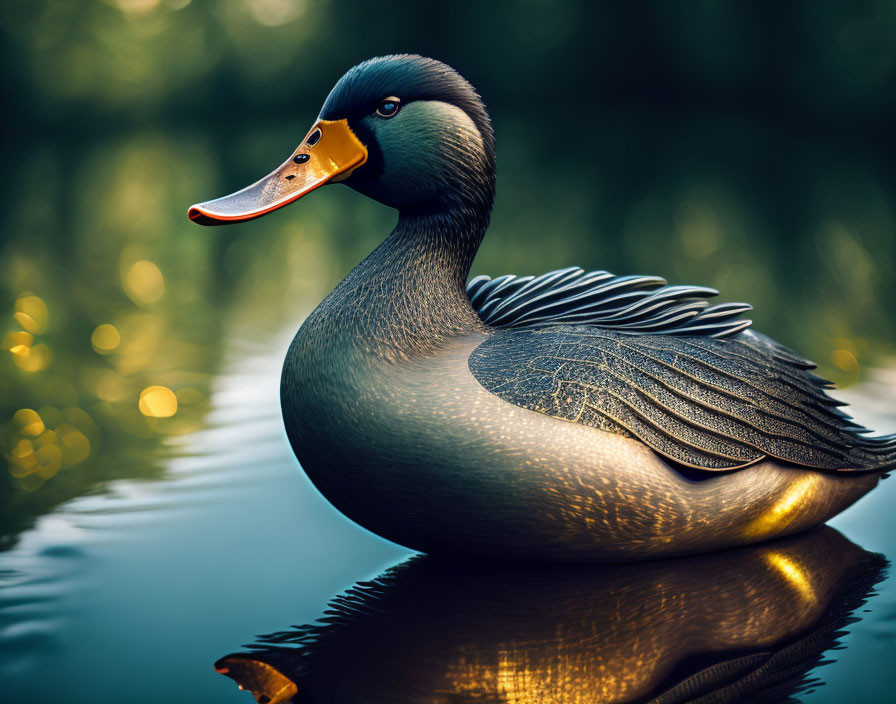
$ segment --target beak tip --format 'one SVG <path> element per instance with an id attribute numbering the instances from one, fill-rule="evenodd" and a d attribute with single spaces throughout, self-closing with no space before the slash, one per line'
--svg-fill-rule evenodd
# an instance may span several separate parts
<path id="1" fill-rule="evenodd" d="M 224 224 L 224 221 L 220 220 L 209 213 L 202 208 L 202 204 L 196 204 L 189 207 L 187 215 L 190 220 L 198 224 L 208 226 L 215 226 Z"/>

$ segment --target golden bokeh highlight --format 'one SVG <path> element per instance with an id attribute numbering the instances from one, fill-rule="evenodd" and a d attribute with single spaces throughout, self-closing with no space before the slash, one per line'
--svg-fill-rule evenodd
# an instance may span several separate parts
<path id="1" fill-rule="evenodd" d="M 56 434 L 56 441 L 61 452 L 62 461 L 67 465 L 72 465 L 83 461 L 90 455 L 91 447 L 90 442 L 86 435 L 72 425 L 67 423 L 63 423 L 57 429 Z"/>
<path id="2" fill-rule="evenodd" d="M 14 318 L 24 330 L 31 334 L 35 335 L 45 332 L 48 319 L 48 311 L 46 305 L 42 299 L 34 295 L 23 295 L 18 298 L 15 305 Z"/>
<path id="3" fill-rule="evenodd" d="M 20 457 L 10 457 L 9 464 L 9 473 L 15 478 L 20 480 L 35 471 L 37 467 L 37 462 L 32 451 L 28 455 Z"/>
<path id="4" fill-rule="evenodd" d="M 32 294 L 21 294 L 16 301 L 13 317 L 23 330 L 10 333 L 5 336 L 2 343 L 2 349 L 10 352 L 15 365 L 22 370 L 28 372 L 37 372 L 47 368 L 52 361 L 53 356 L 48 344 L 42 343 L 34 344 L 36 335 L 43 333 L 47 329 L 48 313 L 47 306 L 41 298 Z"/>
<path id="5" fill-rule="evenodd" d="M 177 396 L 172 390 L 164 386 L 160 386 L 156 385 L 145 388 L 140 395 L 138 407 L 143 416 L 159 418 L 167 418 L 173 416 L 177 412 L 178 404 Z"/>
<path id="6" fill-rule="evenodd" d="M 830 356 L 831 362 L 839 369 L 850 374 L 857 374 L 859 369 L 858 361 L 854 353 L 847 349 L 839 348 L 831 351 Z"/>
<path id="7" fill-rule="evenodd" d="M 36 437 L 42 434 L 45 430 L 45 426 L 43 421 L 37 412 L 31 409 L 21 409 L 13 415 L 13 430 L 24 436 Z"/>
<path id="8" fill-rule="evenodd" d="M 28 456 L 34 452 L 34 446 L 30 439 L 22 438 L 12 447 L 11 455 L 18 458 L 23 458 Z"/>
<path id="9" fill-rule="evenodd" d="M 267 27 L 276 27 L 294 20 L 302 15 L 306 11 L 307 0 L 247 0 L 246 5 L 253 19 L 260 24 Z"/>
<path id="10" fill-rule="evenodd" d="M 14 354 L 13 361 L 18 367 L 24 371 L 29 372 L 36 372 L 41 371 L 49 366 L 53 357 L 50 348 L 44 343 L 40 343 L 32 347 L 19 347 L 9 350 Z"/>
<path id="11" fill-rule="evenodd" d="M 47 444 L 37 449 L 34 454 L 37 465 L 35 470 L 39 476 L 46 480 L 56 475 L 62 466 L 63 458 L 61 449 L 56 444 Z"/>
<path id="12" fill-rule="evenodd" d="M 91 336 L 91 343 L 95 351 L 101 354 L 107 354 L 115 350 L 119 345 L 121 341 L 121 337 L 119 332 L 115 326 L 111 324 L 101 324 L 95 328 Z"/>
<path id="13" fill-rule="evenodd" d="M 148 260 L 139 260 L 130 265 L 123 277 L 123 285 L 126 293 L 133 301 L 139 304 L 153 303 L 161 299 L 165 292 L 165 282 L 161 271 L 156 264 Z"/>
<path id="14" fill-rule="evenodd" d="M 130 15 L 134 15 L 138 16 L 146 14 L 154 10 L 161 4 L 161 0 L 114 0 L 114 4 L 123 12 Z"/>
<path id="15" fill-rule="evenodd" d="M 53 478 L 61 469 L 81 463 L 91 455 L 92 445 L 88 435 L 96 435 L 98 428 L 91 416 L 83 409 L 72 407 L 60 412 L 56 407 L 43 407 L 40 412 L 27 408 L 16 411 L 9 426 L 11 434 L 11 448 L 7 455 L 9 472 L 19 483 L 20 487 L 26 491 L 34 491 L 46 481 Z"/>
<path id="16" fill-rule="evenodd" d="M 4 339 L 2 343 L 2 349 L 12 352 L 14 354 L 21 354 L 23 349 L 31 347 L 34 341 L 34 337 L 30 333 L 23 331 L 9 333 Z"/>
<path id="17" fill-rule="evenodd" d="M 35 450 L 49 444 L 58 444 L 58 435 L 53 429 L 48 429 L 33 441 L 32 445 Z"/>

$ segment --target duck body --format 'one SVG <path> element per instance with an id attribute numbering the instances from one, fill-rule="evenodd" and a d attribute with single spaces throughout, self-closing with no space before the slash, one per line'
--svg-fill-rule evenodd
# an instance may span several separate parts
<path id="1" fill-rule="evenodd" d="M 385 244 L 354 270 L 306 320 L 289 348 L 282 377 L 281 400 L 288 437 L 301 466 L 321 493 L 345 515 L 383 537 L 424 552 L 493 560 L 579 562 L 619 561 L 706 551 L 802 531 L 825 522 L 875 487 L 877 474 L 841 476 L 765 460 L 731 473 L 687 474 L 637 439 L 561 420 L 507 402 L 484 388 L 470 370 L 470 355 L 501 331 L 484 326 L 461 288 L 441 291 L 438 306 L 427 305 L 434 290 L 417 276 L 397 277 L 394 251 L 405 236 L 402 225 Z M 418 301 L 426 310 L 394 309 L 395 301 Z M 428 253 L 416 250 L 406 261 L 426 259 Z"/>
<path id="2" fill-rule="evenodd" d="M 190 217 L 206 225 L 252 219 L 294 200 L 327 181 L 338 180 L 400 211 L 392 234 L 333 290 L 301 327 L 288 352 L 282 376 L 281 401 L 287 435 L 301 465 L 315 486 L 344 514 L 379 535 L 420 551 L 488 559 L 575 562 L 619 561 L 713 550 L 805 530 L 828 520 L 874 487 L 881 472 L 896 464 L 896 440 L 865 437 L 826 394 L 805 360 L 747 330 L 738 304 L 707 305 L 708 289 L 665 286 L 661 279 L 566 270 L 543 276 L 467 280 L 470 266 L 485 233 L 494 195 L 494 141 L 488 117 L 475 91 L 454 70 L 429 58 L 398 56 L 368 61 L 345 74 L 326 101 L 319 119 L 293 157 L 271 175 L 237 194 L 192 207 Z"/>

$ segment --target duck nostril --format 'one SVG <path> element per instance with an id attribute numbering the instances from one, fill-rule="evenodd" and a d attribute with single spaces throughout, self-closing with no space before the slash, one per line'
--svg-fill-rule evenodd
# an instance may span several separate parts
<path id="1" fill-rule="evenodd" d="M 286 180 L 291 180 L 295 178 L 297 176 L 294 174 L 290 174 L 285 177 Z"/>
<path id="2" fill-rule="evenodd" d="M 310 159 L 310 155 L 306 154 L 296 154 L 293 160 L 296 164 L 301 164 L 306 163 Z"/>
<path id="3" fill-rule="evenodd" d="M 307 146 L 313 146 L 318 143 L 321 137 L 321 130 L 318 128 L 313 131 L 309 136 L 306 141 Z"/>

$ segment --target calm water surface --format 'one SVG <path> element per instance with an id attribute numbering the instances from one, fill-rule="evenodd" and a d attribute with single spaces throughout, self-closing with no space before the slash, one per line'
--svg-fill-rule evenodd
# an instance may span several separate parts
<path id="1" fill-rule="evenodd" d="M 160 478 L 112 482 L 105 493 L 76 498 L 39 519 L 2 558 L 0 605 L 0 661 L 5 701 L 79 702 L 252 701 L 212 667 L 215 661 L 266 634 L 320 619 L 332 598 L 359 580 L 369 580 L 412 554 L 353 525 L 328 505 L 304 477 L 290 452 L 281 426 L 278 398 L 279 368 L 291 331 L 267 346 L 238 340 L 227 343 L 222 372 L 211 382 L 210 409 L 202 428 L 172 441 Z M 542 638 L 558 650 L 527 652 L 526 661 L 493 654 L 482 667 L 494 669 L 490 686 L 511 701 L 539 701 L 563 675 L 537 657 L 563 659 L 582 647 L 578 632 L 566 622 L 579 616 L 576 608 L 557 614 L 544 609 L 570 598 L 570 580 L 585 597 L 582 609 L 598 632 L 610 616 L 602 610 L 588 611 L 587 596 L 606 588 L 614 595 L 675 583 L 676 566 L 635 566 L 623 574 L 537 571 L 510 583 L 538 584 L 537 592 L 507 588 L 507 575 L 471 575 L 462 567 L 429 563 L 399 575 L 381 610 L 391 613 L 385 631 L 364 623 L 365 612 L 324 650 L 325 668 L 351 683 L 354 672 L 363 683 L 374 665 L 396 670 L 371 681 L 374 689 L 393 679 L 389 696 L 372 691 L 370 701 L 396 701 L 394 693 L 424 691 L 432 670 L 452 673 L 454 690 L 472 696 L 470 678 L 478 672 L 475 655 L 464 648 L 491 647 L 498 626 L 510 641 L 524 636 L 528 647 Z M 829 664 L 819 667 L 809 658 L 810 679 L 821 682 L 798 696 L 803 702 L 890 701 L 892 652 L 896 644 L 896 588 L 891 580 L 882 582 L 864 606 L 861 599 L 879 577 L 880 564 L 858 549 L 896 555 L 896 483 L 889 481 L 831 523 L 855 546 L 837 550 L 819 562 L 805 556 L 831 549 L 824 534 L 821 548 L 782 547 L 754 558 L 779 563 L 779 572 L 755 583 L 758 591 L 779 580 L 770 608 L 782 609 L 779 621 L 800 611 L 792 594 L 808 590 L 820 613 L 836 613 L 819 648 L 828 649 L 844 624 L 843 648 L 823 653 Z M 689 618 L 711 622 L 726 615 L 735 620 L 726 627 L 744 636 L 734 654 L 774 651 L 778 647 L 763 641 L 750 645 L 753 619 L 738 598 L 733 615 L 721 604 L 725 586 L 758 579 L 749 555 L 742 558 L 715 557 L 704 563 L 715 576 L 683 589 L 722 596 L 689 602 Z M 890 371 L 844 393 L 861 420 L 882 431 L 896 431 L 896 400 Z M 625 642 L 600 641 L 588 650 L 609 653 L 607 667 L 642 672 L 612 659 L 634 638 L 649 642 L 661 624 L 638 617 L 650 595 L 620 602 L 626 626 Z M 443 663 L 446 630 L 461 642 L 454 663 Z M 576 666 L 584 692 L 598 672 Z M 429 690 L 414 701 L 461 701 Z M 410 617 L 421 608 L 440 623 Z M 847 567 L 827 575 L 826 560 Z M 490 604 L 495 603 L 470 615 L 471 602 Z M 846 625 L 850 610 L 861 620 Z"/>

